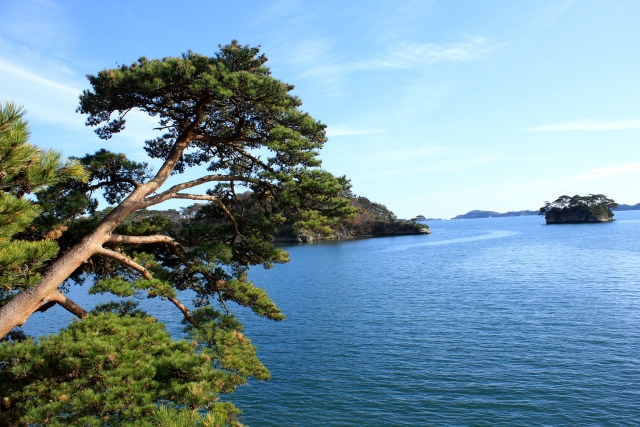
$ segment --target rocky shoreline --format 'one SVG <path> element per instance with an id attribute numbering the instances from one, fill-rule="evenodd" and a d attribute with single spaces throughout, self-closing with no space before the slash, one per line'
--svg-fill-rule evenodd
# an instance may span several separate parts
<path id="1" fill-rule="evenodd" d="M 614 220 L 612 216 L 604 215 L 597 215 L 587 212 L 582 211 L 580 212 L 548 212 L 545 217 L 547 224 L 564 224 L 587 223 L 591 223 L 610 222 Z"/>

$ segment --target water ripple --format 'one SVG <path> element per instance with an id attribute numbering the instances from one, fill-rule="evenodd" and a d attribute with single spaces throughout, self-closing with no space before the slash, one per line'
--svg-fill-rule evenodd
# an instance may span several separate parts
<path id="1" fill-rule="evenodd" d="M 258 347 L 258 353 L 273 375 L 270 382 L 252 382 L 226 398 L 243 409 L 246 424 L 256 427 L 295 426 L 315 427 L 334 426 L 634 426 L 640 423 L 640 212 L 618 212 L 614 223 L 547 226 L 537 217 L 432 222 L 433 234 L 289 246 L 292 262 L 269 270 L 253 269 L 250 276 L 267 290 L 288 317 L 283 323 L 273 323 L 239 310 L 248 335 Z M 45 332 L 64 324 L 64 313 L 54 308 L 27 325 L 37 332 Z M 181 332 L 170 306 L 148 301 L 146 307 L 163 320 L 174 319 L 169 326 L 177 336 Z"/>

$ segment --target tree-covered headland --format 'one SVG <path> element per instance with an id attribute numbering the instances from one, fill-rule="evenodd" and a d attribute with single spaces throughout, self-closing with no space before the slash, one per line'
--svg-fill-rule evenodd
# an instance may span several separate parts
<path id="1" fill-rule="evenodd" d="M 316 232 L 298 227 L 289 219 L 278 227 L 275 237 L 277 242 L 308 242 L 316 240 L 337 239 L 364 237 L 376 237 L 415 234 L 431 234 L 428 225 L 420 222 L 417 218 L 409 221 L 398 219 L 396 215 L 383 204 L 371 201 L 365 197 L 356 195 L 347 189 L 343 192 L 343 196 L 350 202 L 355 214 L 341 220 L 330 233 Z"/>
<path id="2" fill-rule="evenodd" d="M 91 88 L 81 94 L 79 109 L 104 143 L 94 154 L 64 162 L 59 153 L 39 150 L 27 142 L 28 130 L 19 109 L 6 104 L 0 119 L 0 276 L 0 337 L 6 337 L 0 348 L 0 425 L 210 426 L 240 425 L 238 409 L 218 397 L 253 378 L 269 379 L 269 372 L 258 360 L 255 349 L 231 311 L 234 304 L 250 308 L 256 315 L 277 321 L 285 318 L 273 301 L 247 277 L 249 267 L 288 262 L 288 253 L 273 244 L 274 235 L 283 223 L 318 233 L 331 233 L 339 222 L 354 215 L 356 210 L 344 195 L 349 181 L 322 170 L 318 154 L 326 140 L 325 125 L 301 110 L 301 100 L 290 94 L 293 86 L 275 79 L 265 65 L 267 58 L 256 49 L 233 42 L 211 57 L 192 53 L 155 60 L 145 58 L 88 76 Z M 127 113 L 135 110 L 156 119 L 163 136 L 144 142 L 147 155 L 163 162 L 158 170 L 108 150 L 108 140 L 125 129 Z M 36 340 L 24 337 L 15 328 L 57 304 L 80 318 L 61 333 Z M 187 339 L 174 340 L 159 321 L 137 309 L 132 298 L 141 294 L 170 303 L 183 320 Z M 179 231 L 171 219 L 153 214 L 150 208 L 169 199 L 182 199 L 204 204 Z M 125 298 L 122 302 L 103 304 L 90 311 L 65 296 L 64 287 L 85 284 L 89 293 L 108 293 Z M 206 166 L 206 174 L 167 188 L 163 187 L 168 177 L 198 166 Z M 113 207 L 99 212 L 96 195 L 101 194 Z M 180 298 L 189 290 L 195 309 Z"/>
<path id="3" fill-rule="evenodd" d="M 345 190 L 342 194 L 350 203 L 355 213 L 339 221 L 329 230 L 311 230 L 300 226 L 293 217 L 284 214 L 284 221 L 276 225 L 273 235 L 275 243 L 310 242 L 318 240 L 345 239 L 363 237 L 376 237 L 415 234 L 431 234 L 425 219 L 422 215 L 410 220 L 398 219 L 396 215 L 383 204 L 372 202 L 368 198 L 354 195 L 350 190 Z M 162 210 L 140 210 L 128 220 L 134 222 L 142 219 L 156 217 L 156 221 L 168 221 L 172 224 L 165 232 L 175 238 L 179 233 L 188 233 L 191 228 L 197 228 L 202 221 L 207 221 L 209 208 L 206 204 L 195 203 L 179 210 L 174 209 Z M 236 195 L 238 198 L 245 201 L 244 206 L 247 213 L 256 207 L 250 203 L 251 191 Z M 109 210 L 95 213 L 104 216 Z"/>
<path id="4" fill-rule="evenodd" d="M 540 208 L 540 215 L 545 216 L 546 224 L 559 223 L 575 223 L 598 222 L 605 222 L 612 221 L 614 216 L 612 209 L 617 208 L 617 203 L 613 200 L 601 194 L 590 194 L 585 197 L 576 195 L 572 197 L 564 195 L 552 202 L 545 202 L 545 205 Z"/>

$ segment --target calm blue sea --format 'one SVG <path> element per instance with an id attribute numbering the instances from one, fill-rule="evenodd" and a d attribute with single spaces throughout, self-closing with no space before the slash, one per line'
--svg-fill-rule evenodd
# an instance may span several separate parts
<path id="1" fill-rule="evenodd" d="M 286 246 L 293 261 L 270 270 L 254 269 L 251 274 L 256 283 L 265 288 L 287 315 L 286 321 L 277 324 L 240 311 L 247 334 L 258 347 L 259 355 L 272 374 L 270 382 L 252 382 L 227 398 L 244 410 L 244 422 L 253 427 L 296 426 L 640 426 L 640 211 L 617 212 L 615 223 L 546 226 L 540 216 L 431 222 L 432 235 L 391 237 Z M 54 332 L 69 321 L 69 315 L 57 307 L 44 314 L 34 315 L 24 330 L 33 335 Z M 143 299 L 144 309 L 163 319 L 175 319 L 168 326 L 177 336 L 181 329 L 171 305 Z M 70 293 L 88 306 L 97 300 L 84 298 L 77 287 Z"/>

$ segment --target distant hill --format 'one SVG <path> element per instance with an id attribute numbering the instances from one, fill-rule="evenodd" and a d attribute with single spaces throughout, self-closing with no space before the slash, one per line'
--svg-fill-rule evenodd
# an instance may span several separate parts
<path id="1" fill-rule="evenodd" d="M 473 219 L 482 218 L 505 217 L 523 216 L 536 215 L 540 214 L 538 210 L 532 210 L 512 211 L 504 213 L 500 213 L 492 211 L 473 210 L 465 214 L 459 215 L 451 219 Z"/>
<path id="2" fill-rule="evenodd" d="M 619 211 L 636 210 L 640 210 L 640 203 L 638 203 L 634 205 L 621 204 L 620 203 L 616 209 L 612 209 L 615 211 Z"/>
<path id="3" fill-rule="evenodd" d="M 451 219 L 473 219 L 482 218 L 505 217 L 521 216 L 538 215 L 540 210 L 533 210 L 511 211 L 504 213 L 500 213 L 492 211 L 473 210 L 465 214 L 459 215 Z M 636 205 L 619 204 L 617 208 L 612 211 L 617 211 L 640 210 L 640 203 L 634 204 Z M 436 220 L 431 218 L 429 220 L 431 221 Z"/>

